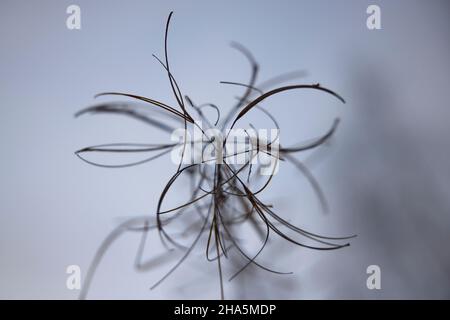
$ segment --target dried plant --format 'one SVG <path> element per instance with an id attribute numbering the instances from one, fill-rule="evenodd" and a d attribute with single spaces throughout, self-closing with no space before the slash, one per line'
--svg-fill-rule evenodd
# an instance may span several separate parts
<path id="1" fill-rule="evenodd" d="M 266 176 L 264 181 L 255 189 L 254 181 L 261 179 L 250 160 L 239 166 L 229 163 L 227 159 L 235 154 L 222 154 L 222 163 L 217 163 L 212 166 L 202 162 L 183 166 L 183 157 L 187 143 L 186 140 L 179 143 L 155 143 L 151 144 L 121 143 L 100 145 L 84 148 L 75 152 L 80 159 L 92 165 L 110 168 L 119 168 L 133 166 L 145 163 L 165 155 L 180 147 L 182 151 L 180 163 L 160 194 L 155 216 L 130 218 L 113 230 L 103 242 L 97 252 L 87 274 L 80 298 L 85 298 L 97 267 L 102 258 L 114 240 L 124 233 L 132 231 L 141 233 L 141 240 L 137 251 L 135 267 L 145 271 L 151 264 L 142 261 L 148 230 L 157 231 L 163 244 L 168 250 L 175 248 L 184 251 L 180 260 L 157 282 L 151 288 L 153 289 L 177 269 L 204 237 L 207 260 L 217 263 L 220 287 L 220 297 L 224 299 L 222 262 L 233 250 L 245 259 L 243 264 L 231 275 L 230 280 L 242 273 L 248 266 L 254 265 L 268 272 L 279 274 L 290 274 L 291 272 L 278 271 L 259 263 L 257 258 L 268 244 L 270 234 L 274 233 L 285 240 L 301 247 L 318 250 L 333 250 L 348 246 L 347 240 L 355 236 L 339 237 L 329 237 L 310 232 L 294 225 L 273 210 L 273 206 L 262 201 L 260 195 L 268 186 L 273 178 L 273 174 Z M 165 54 L 164 61 L 154 56 L 167 73 L 172 92 L 177 104 L 177 108 L 154 99 L 127 93 L 111 92 L 101 93 L 96 96 L 118 96 L 130 98 L 162 112 L 169 118 L 167 122 L 149 116 L 136 104 L 128 102 L 103 103 L 81 110 L 76 116 L 88 113 L 95 114 L 104 113 L 125 115 L 142 121 L 156 128 L 169 133 L 175 129 L 167 123 L 174 121 L 185 128 L 197 126 L 199 120 L 213 128 L 218 128 L 223 131 L 228 128 L 232 128 L 252 110 L 257 110 L 269 118 L 275 127 L 280 129 L 276 119 L 264 108 L 258 105 L 269 97 L 288 90 L 306 89 L 324 92 L 345 103 L 344 99 L 336 93 L 318 84 L 300 84 L 271 88 L 276 84 L 302 76 L 303 72 L 293 72 L 281 75 L 256 85 L 259 67 L 251 53 L 240 44 L 235 43 L 231 45 L 247 58 L 251 66 L 251 75 L 248 84 L 226 81 L 221 83 L 245 87 L 245 91 L 222 121 L 220 110 L 217 106 L 211 103 L 196 105 L 190 97 L 183 95 L 171 70 L 168 55 L 168 32 L 172 12 L 166 23 L 164 48 Z M 280 146 L 274 155 L 270 142 L 259 138 L 244 152 L 256 155 L 263 152 L 279 161 L 289 161 L 306 177 L 317 195 L 324 211 L 328 210 L 325 198 L 319 185 L 305 165 L 294 157 L 293 154 L 319 147 L 329 139 L 336 130 L 340 119 L 336 119 L 327 133 L 309 143 L 293 147 Z M 173 185 L 182 176 L 188 176 L 191 182 L 190 198 L 184 203 L 171 208 L 163 208 L 166 198 Z M 118 165 L 104 164 L 99 162 L 88 160 L 88 155 L 94 153 L 150 154 L 146 159 Z M 260 235 L 261 245 L 255 252 L 249 253 L 241 246 L 245 238 L 237 236 L 235 229 L 243 225 L 249 225 Z M 185 228 L 182 232 L 171 234 L 166 228 L 176 221 L 182 221 L 180 228 Z M 209 108 L 216 113 L 215 121 L 210 121 L 203 112 L 204 108 Z M 179 241 L 187 234 L 195 234 L 195 238 L 187 245 Z M 201 128 L 206 146 L 213 145 L 213 139 Z M 229 135 L 225 134 L 224 146 Z"/>

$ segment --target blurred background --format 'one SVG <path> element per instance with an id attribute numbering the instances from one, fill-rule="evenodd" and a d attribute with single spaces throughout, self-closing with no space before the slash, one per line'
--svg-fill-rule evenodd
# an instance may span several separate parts
<path id="1" fill-rule="evenodd" d="M 260 198 L 273 204 L 277 214 L 308 230 L 327 235 L 358 235 L 348 248 L 329 252 L 315 251 L 296 247 L 275 236 L 271 238 L 271 246 L 259 258 L 279 270 L 295 272 L 291 275 L 277 276 L 252 267 L 233 281 L 225 283 L 225 298 L 246 299 L 375 299 L 450 298 L 450 251 L 446 248 L 450 230 L 450 158 L 449 93 L 450 74 L 449 49 L 450 5 L 448 1 L 363 1 L 155 1 L 2 1 L 0 5 L 0 149 L 0 299 L 76 299 L 80 291 L 66 289 L 67 265 L 80 265 L 83 278 L 101 241 L 123 220 L 136 216 L 154 215 L 160 192 L 176 168 L 167 157 L 139 166 L 121 169 L 105 169 L 87 165 L 74 155 L 75 150 L 96 144 L 127 141 L 145 143 L 168 141 L 168 135 L 133 119 L 111 115 L 87 115 L 75 120 L 74 113 L 95 103 L 93 96 L 102 91 L 119 91 L 143 95 L 175 104 L 166 75 L 151 53 L 163 56 L 165 22 L 170 11 L 174 11 L 169 37 L 169 51 L 172 70 L 183 92 L 198 102 L 213 102 L 226 111 L 244 89 L 218 83 L 222 81 L 248 82 L 250 68 L 246 59 L 229 45 L 232 40 L 243 44 L 252 52 L 261 67 L 260 81 L 294 70 L 306 70 L 307 76 L 289 83 L 319 83 L 341 94 L 348 101 L 345 105 L 322 93 L 301 91 L 286 92 L 263 103 L 281 123 L 281 144 L 290 145 L 324 134 L 336 116 L 342 120 L 333 140 L 318 150 L 298 155 L 319 181 L 328 200 L 331 212 L 323 215 L 312 188 L 301 174 L 283 163 L 270 188 Z M 154 290 L 148 290 L 177 260 L 183 252 L 173 252 L 166 262 L 141 273 L 132 267 L 140 239 L 138 233 L 126 233 L 111 246 L 98 268 L 87 298 L 156 299 L 219 299 L 217 266 L 205 260 L 203 242 L 174 274 Z M 73 3 L 81 8 L 81 30 L 68 30 L 66 8 Z M 381 30 L 368 30 L 366 8 L 373 3 L 381 8 Z M 156 232 L 149 232 L 144 256 L 151 259 L 164 251 Z M 381 290 L 369 290 L 366 285 L 368 265 L 378 265 L 381 270 Z"/>

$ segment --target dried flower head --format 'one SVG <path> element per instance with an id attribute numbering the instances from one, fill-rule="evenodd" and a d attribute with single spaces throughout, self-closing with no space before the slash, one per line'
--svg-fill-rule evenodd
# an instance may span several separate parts
<path id="1" fill-rule="evenodd" d="M 323 210 L 327 211 L 327 204 L 321 188 L 308 169 L 292 155 L 315 148 L 326 142 L 336 130 L 340 119 L 335 120 L 328 132 L 309 143 L 291 147 L 285 147 L 278 144 L 278 135 L 271 140 L 254 134 L 256 127 L 242 130 L 244 137 L 239 143 L 230 138 L 230 130 L 253 109 L 262 112 L 273 124 L 276 129 L 280 129 L 276 120 L 266 108 L 262 108 L 259 104 L 271 96 L 290 90 L 306 89 L 326 93 L 345 103 L 344 99 L 333 91 L 318 84 L 300 84 L 272 88 L 275 84 L 301 76 L 304 72 L 295 72 L 281 75 L 257 85 L 258 65 L 250 52 L 240 44 L 231 44 L 248 59 L 252 69 L 249 84 L 225 81 L 221 83 L 244 87 L 245 91 L 222 120 L 220 109 L 214 103 L 195 104 L 189 96 L 183 95 L 170 67 L 168 55 L 168 31 L 172 12 L 166 23 L 164 48 L 165 52 L 164 61 L 154 56 L 166 71 L 173 94 L 177 103 L 176 107 L 154 99 L 127 93 L 111 92 L 101 93 L 96 96 L 118 96 L 130 98 L 162 112 L 184 129 L 194 128 L 202 133 L 200 139 L 187 140 L 187 130 L 180 142 L 143 144 L 129 143 L 119 143 L 91 146 L 74 152 L 80 159 L 92 165 L 110 168 L 128 167 L 145 163 L 170 153 L 180 155 L 174 172 L 160 194 L 155 216 L 130 218 L 112 231 L 99 248 L 89 269 L 80 297 L 85 298 L 97 266 L 112 242 L 124 232 L 134 231 L 142 234 L 135 265 L 139 269 L 146 269 L 146 263 L 141 262 L 147 234 L 151 230 L 158 232 L 163 245 L 170 250 L 176 248 L 183 251 L 181 258 L 152 288 L 157 286 L 182 264 L 186 258 L 203 238 L 207 260 L 217 263 L 220 287 L 220 296 L 224 299 L 222 262 L 234 251 L 246 260 L 230 277 L 230 281 L 242 273 L 251 264 L 274 274 L 290 274 L 291 272 L 279 271 L 258 262 L 258 256 L 268 244 L 270 234 L 274 233 L 283 239 L 298 246 L 318 250 L 333 250 L 348 246 L 347 240 L 355 236 L 339 237 L 329 237 L 310 232 L 292 224 L 274 211 L 273 205 L 265 203 L 260 196 L 272 180 L 279 161 L 289 161 L 306 177 L 320 200 Z M 160 130 L 170 133 L 176 128 L 163 121 L 147 115 L 138 105 L 128 102 L 102 103 L 82 110 L 75 115 L 108 113 L 125 115 L 142 121 Z M 182 176 L 188 176 L 191 182 L 190 197 L 186 202 L 171 208 L 164 207 L 167 196 L 174 184 Z M 96 161 L 88 160 L 88 156 L 95 153 L 149 154 L 145 159 L 118 165 L 103 164 Z M 243 225 L 251 225 L 261 237 L 261 245 L 251 254 L 242 248 L 246 236 L 235 231 Z M 192 163 L 186 162 L 193 144 L 201 141 L 200 160 Z M 265 175 L 258 174 L 265 165 L 253 161 L 262 154 L 271 160 L 270 172 Z M 183 232 L 171 233 L 166 229 L 177 221 L 181 221 L 177 228 L 184 228 Z M 212 109 L 216 116 L 212 120 L 205 116 L 204 108 Z M 244 161 L 236 164 L 230 160 L 241 154 L 246 156 Z M 196 234 L 189 244 L 182 242 L 186 234 Z M 211 129 L 222 133 L 221 138 L 210 134 Z M 208 149 L 214 156 L 205 159 L 205 154 Z"/>

